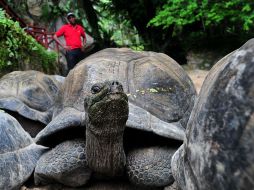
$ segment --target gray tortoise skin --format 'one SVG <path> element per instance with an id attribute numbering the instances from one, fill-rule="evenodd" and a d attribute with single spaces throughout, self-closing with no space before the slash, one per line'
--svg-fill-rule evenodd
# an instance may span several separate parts
<path id="1" fill-rule="evenodd" d="M 46 184 L 58 182 L 65 185 L 70 186 L 79 186 L 85 184 L 91 175 L 91 170 L 88 168 L 86 156 L 85 143 L 84 139 L 76 139 L 72 140 L 68 140 L 63 142 L 56 146 L 53 150 L 46 153 L 40 159 L 37 164 L 35 176 L 35 184 Z M 51 178 L 55 180 L 50 181 Z M 62 152 L 64 149 L 64 153 Z"/>
<path id="2" fill-rule="evenodd" d="M 129 180 L 134 184 L 142 184 L 145 186 L 156 186 L 160 187 L 161 186 L 165 186 L 172 183 L 174 181 L 171 170 L 171 158 L 175 151 L 175 149 L 171 149 L 167 147 L 147 147 L 149 148 L 135 149 L 128 153 L 128 155 L 126 167 L 126 171 L 129 177 Z M 139 171 L 143 168 L 145 171 L 143 172 Z"/>
<path id="3" fill-rule="evenodd" d="M 180 149 L 174 155 L 172 159 L 172 171 L 178 185 L 182 190 L 212 190 L 216 189 L 225 190 L 239 190 L 254 189 L 254 170 L 253 166 L 254 160 L 254 61 L 253 57 L 254 53 L 254 39 L 251 39 L 238 49 L 222 59 L 212 68 L 203 84 L 199 96 L 191 114 L 186 131 L 186 139 Z"/>

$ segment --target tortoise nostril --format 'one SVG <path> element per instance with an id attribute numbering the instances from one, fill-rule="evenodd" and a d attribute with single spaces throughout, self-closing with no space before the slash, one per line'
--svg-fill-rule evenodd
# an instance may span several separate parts
<path id="1" fill-rule="evenodd" d="M 110 85 L 111 84 L 110 90 L 112 91 L 110 92 L 122 92 L 123 91 L 123 87 L 121 83 L 116 80 L 112 80 L 114 81 L 111 81 Z"/>
<path id="2" fill-rule="evenodd" d="M 119 84 L 119 82 L 117 81 L 112 81 L 112 85 L 114 86 L 114 85 L 118 86 Z"/>

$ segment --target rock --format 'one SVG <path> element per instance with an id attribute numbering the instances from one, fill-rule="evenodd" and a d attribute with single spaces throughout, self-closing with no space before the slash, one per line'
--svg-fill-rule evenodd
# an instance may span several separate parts
<path id="1" fill-rule="evenodd" d="M 38 17 L 42 15 L 42 4 L 45 2 L 42 0 L 27 0 L 27 6 L 30 14 L 32 14 L 34 16 L 38 16 Z"/>

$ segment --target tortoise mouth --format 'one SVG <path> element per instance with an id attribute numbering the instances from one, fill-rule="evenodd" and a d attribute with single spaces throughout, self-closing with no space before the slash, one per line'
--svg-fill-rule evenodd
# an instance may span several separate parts
<path id="1" fill-rule="evenodd" d="M 118 105 L 117 104 L 119 103 L 123 104 L 127 104 L 128 106 L 128 98 L 126 94 L 124 93 L 116 92 L 118 93 L 109 93 L 101 100 L 107 104 L 112 104 L 113 106 L 114 107 L 115 107 L 114 104 Z"/>
<path id="2" fill-rule="evenodd" d="M 126 100 L 124 101 L 128 102 L 128 98 L 126 94 L 122 92 L 111 92 L 107 93 L 107 95 L 102 99 L 106 99 L 107 98 L 112 100 L 121 99 Z"/>
<path id="3" fill-rule="evenodd" d="M 96 100 L 92 102 L 90 106 L 91 107 L 101 102 L 107 102 L 113 100 L 113 101 L 116 100 L 121 100 L 127 102 L 128 102 L 128 98 L 126 94 L 123 92 L 110 92 L 106 93 L 103 97 L 102 95 L 101 98 L 95 99 Z"/>
<path id="4" fill-rule="evenodd" d="M 128 102 L 128 98 L 126 94 L 122 92 L 108 92 L 107 94 L 102 97 L 97 101 L 92 103 L 90 107 L 92 107 L 97 104 L 103 102 L 107 103 L 111 103 L 116 100 L 121 101 L 123 101 Z"/>

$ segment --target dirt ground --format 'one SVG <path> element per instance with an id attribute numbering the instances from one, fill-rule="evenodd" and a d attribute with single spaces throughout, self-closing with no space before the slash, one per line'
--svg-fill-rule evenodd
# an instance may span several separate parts
<path id="1" fill-rule="evenodd" d="M 196 88 L 198 94 L 200 90 L 203 82 L 207 75 L 209 71 L 204 70 L 200 70 L 196 69 L 197 70 L 186 70 L 186 71 L 192 80 L 194 84 L 194 85 Z"/>

